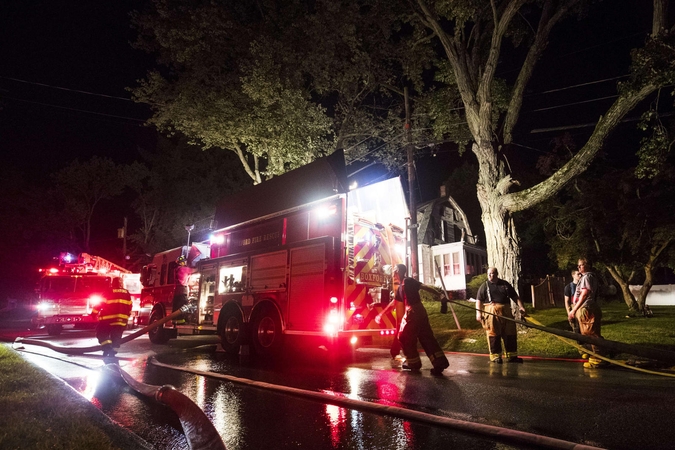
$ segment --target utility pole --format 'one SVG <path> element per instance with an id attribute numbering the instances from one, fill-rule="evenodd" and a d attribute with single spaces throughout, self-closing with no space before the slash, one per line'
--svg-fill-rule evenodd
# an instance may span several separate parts
<path id="1" fill-rule="evenodd" d="M 127 217 L 124 217 L 123 234 L 123 258 L 126 263 L 127 249 L 127 226 L 128 224 Z"/>
<path id="2" fill-rule="evenodd" d="M 413 151 L 411 131 L 409 98 L 408 93 L 408 88 L 404 86 L 404 98 L 406 118 L 405 119 L 405 129 L 407 145 L 407 167 L 409 194 L 410 222 L 409 221 L 410 241 L 410 276 L 417 279 L 418 277 L 418 257 L 417 222 L 416 204 L 414 194 L 415 171 L 414 168 Z"/>
<path id="3" fill-rule="evenodd" d="M 124 217 L 124 223 L 122 228 L 117 228 L 118 234 L 118 238 L 123 239 L 122 260 L 123 260 L 122 265 L 123 267 L 127 267 L 125 266 L 127 259 L 127 217 Z"/>

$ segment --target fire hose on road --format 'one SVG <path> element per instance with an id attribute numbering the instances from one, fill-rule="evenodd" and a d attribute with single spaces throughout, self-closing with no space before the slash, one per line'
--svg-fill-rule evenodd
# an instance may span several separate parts
<path id="1" fill-rule="evenodd" d="M 25 339 L 19 336 L 14 343 L 17 344 L 24 344 L 35 345 L 45 347 L 57 352 L 72 355 L 79 355 L 87 353 L 92 353 L 98 351 L 102 351 L 102 346 L 98 345 L 86 347 L 65 347 L 52 344 L 44 341 L 32 339 Z M 122 344 L 128 342 L 137 338 L 152 330 L 161 326 L 165 323 L 172 320 L 177 319 L 184 314 L 189 314 L 193 311 L 193 307 L 189 305 L 185 305 L 171 314 L 128 335 L 122 338 L 120 342 Z"/>
<path id="2" fill-rule="evenodd" d="M 136 380 L 116 364 L 109 364 L 104 367 L 104 373 L 111 376 L 124 381 L 131 389 L 144 396 L 170 408 L 178 417 L 191 450 L 227 450 L 220 435 L 204 412 L 189 398 L 170 385 L 156 386 L 143 383 Z"/>
<path id="3" fill-rule="evenodd" d="M 214 373 L 176 367 L 152 361 L 154 365 L 204 376 L 217 378 L 249 385 L 253 387 L 280 391 L 286 394 L 301 397 L 345 407 L 422 422 L 432 425 L 460 430 L 471 433 L 480 434 L 504 442 L 513 442 L 545 448 L 587 449 L 592 447 L 529 433 L 492 426 L 473 423 L 406 409 L 338 397 L 333 395 L 281 386 Z M 188 398 L 170 386 L 152 386 L 137 382 L 121 369 L 108 368 L 108 371 L 116 370 L 118 375 L 134 390 L 171 408 L 178 416 L 184 429 L 186 437 L 192 448 L 225 448 L 221 438 L 201 409 Z M 571 340 L 600 346 L 614 351 L 636 355 L 662 361 L 675 362 L 675 353 L 667 351 L 596 338 L 514 319 L 507 319 L 513 322 Z M 43 346 L 62 353 L 73 354 L 87 353 L 102 350 L 101 346 L 78 348 L 59 347 L 42 341 L 17 339 L 17 342 Z M 122 342 L 128 342 L 169 321 L 191 311 L 187 305 L 184 312 L 182 309 L 146 327 L 123 338 Z M 450 303 L 475 310 L 475 308 L 448 299 Z M 662 373 L 641 370 L 645 372 L 667 375 Z M 219 440 L 221 447 L 216 447 Z M 608 360 L 616 365 L 616 361 Z"/>
<path id="4" fill-rule="evenodd" d="M 220 435 L 215 429 L 212 423 L 200 408 L 188 397 L 178 391 L 172 385 L 157 386 L 145 384 L 136 380 L 116 364 L 109 364 L 104 367 L 104 373 L 117 379 L 121 379 L 132 389 L 142 395 L 170 408 L 178 416 L 190 448 L 194 450 L 227 450 Z M 75 355 L 90 353 L 103 350 L 101 345 L 86 347 L 65 347 L 38 340 L 16 338 L 15 345 L 27 344 L 45 347 L 60 353 Z M 166 322 L 177 318 L 192 311 L 190 305 L 185 305 L 180 309 L 165 317 L 123 338 L 120 343 L 126 343 L 162 325 Z"/>
<path id="5" fill-rule="evenodd" d="M 161 363 L 152 358 L 151 364 L 161 367 L 179 371 L 227 381 L 256 388 L 293 396 L 317 402 L 335 405 L 341 407 L 383 415 L 396 417 L 446 429 L 458 430 L 467 433 L 487 437 L 502 442 L 531 446 L 535 448 L 581 450 L 597 450 L 598 447 L 590 446 L 522 431 L 490 425 L 471 422 L 432 414 L 400 407 L 375 403 L 361 400 L 342 397 L 337 395 L 263 382 L 217 373 L 185 368 Z"/>

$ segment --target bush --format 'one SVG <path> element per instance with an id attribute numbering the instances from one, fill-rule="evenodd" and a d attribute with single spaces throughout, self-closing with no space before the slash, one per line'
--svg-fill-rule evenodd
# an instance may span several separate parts
<path id="1" fill-rule="evenodd" d="M 471 280 L 467 285 L 466 294 L 468 298 L 476 298 L 477 292 L 481 285 L 487 281 L 487 274 L 479 274 L 481 275 L 474 276 Z"/>

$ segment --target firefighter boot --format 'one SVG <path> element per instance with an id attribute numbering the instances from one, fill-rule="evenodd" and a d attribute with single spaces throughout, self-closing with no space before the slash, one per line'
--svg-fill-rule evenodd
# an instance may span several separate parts
<path id="1" fill-rule="evenodd" d="M 437 364 L 434 364 L 434 368 L 431 369 L 430 373 L 435 376 L 442 376 L 444 370 L 450 365 L 448 360 L 444 357 L 445 358 L 440 358 L 434 361 Z"/>
<path id="2" fill-rule="evenodd" d="M 419 357 L 413 357 L 415 358 L 410 358 L 405 361 L 402 365 L 401 368 L 408 371 L 415 372 L 419 372 L 422 366 L 421 361 Z"/>
<path id="3" fill-rule="evenodd" d="M 590 357 L 588 361 L 583 364 L 583 367 L 589 369 L 599 369 L 609 367 L 610 365 L 609 363 L 605 361 L 598 358 Z"/>
<path id="4" fill-rule="evenodd" d="M 113 349 L 112 344 L 104 344 L 102 350 L 103 348 L 103 357 L 114 357 L 117 352 Z"/>

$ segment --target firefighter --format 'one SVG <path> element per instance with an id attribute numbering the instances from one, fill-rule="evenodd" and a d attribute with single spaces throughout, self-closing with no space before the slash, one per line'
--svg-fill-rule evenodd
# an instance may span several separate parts
<path id="1" fill-rule="evenodd" d="M 187 261 L 184 256 L 180 256 L 176 261 L 177 266 L 174 273 L 175 286 L 175 290 L 172 305 L 172 310 L 176 311 L 188 303 L 188 286 L 189 278 L 193 271 L 187 266 Z M 173 322 L 177 325 L 185 324 L 186 320 L 181 316 L 181 317 Z"/>
<path id="2" fill-rule="evenodd" d="M 419 293 L 419 289 L 438 295 L 437 290 L 421 283 L 413 278 L 406 277 L 407 269 L 405 265 L 398 264 L 394 273 L 395 283 L 401 280 L 395 295 L 396 303 L 405 303 L 406 311 L 402 319 L 398 337 L 406 359 L 402 365 L 402 369 L 416 372 L 420 370 L 422 365 L 417 348 L 418 339 L 433 366 L 430 372 L 434 375 L 441 375 L 444 369 L 449 366 L 448 360 L 433 334 L 426 310 L 423 305 Z M 382 315 L 388 310 L 387 306 L 375 320 L 379 322 Z"/>
<path id="3" fill-rule="evenodd" d="M 111 288 L 107 293 L 103 302 L 93 308 L 92 314 L 98 314 L 97 338 L 103 349 L 103 357 L 112 357 L 117 353 L 115 349 L 119 348 L 123 333 L 128 321 L 132 308 L 132 301 L 129 292 L 123 288 L 121 279 L 116 277 L 111 281 Z"/>
<path id="4" fill-rule="evenodd" d="M 523 359 L 517 356 L 517 333 L 516 324 L 509 319 L 513 319 L 510 302 L 512 300 L 517 303 L 521 315 L 526 316 L 524 305 L 512 285 L 506 281 L 498 278 L 498 270 L 494 267 L 490 267 L 487 272 L 488 280 L 479 287 L 476 297 L 476 320 L 481 323 L 486 332 L 491 363 L 502 364 L 502 339 L 506 356 L 506 361 L 510 363 L 523 363 Z"/>

